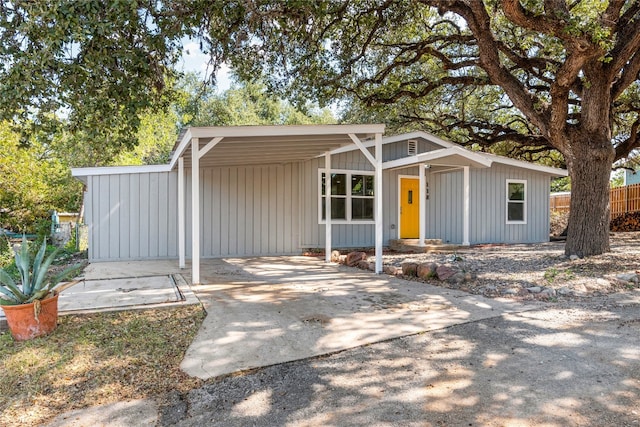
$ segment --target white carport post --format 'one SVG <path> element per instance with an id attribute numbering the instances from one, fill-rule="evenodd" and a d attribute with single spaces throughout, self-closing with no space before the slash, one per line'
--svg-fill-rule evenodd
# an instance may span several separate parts
<path id="1" fill-rule="evenodd" d="M 178 239 L 179 261 L 179 268 L 184 269 L 186 265 L 185 260 L 185 229 L 186 231 L 185 222 L 185 187 L 184 164 L 183 156 L 178 159 Z"/>
<path id="2" fill-rule="evenodd" d="M 382 194 L 383 185 L 382 181 L 383 177 L 383 170 L 382 137 L 382 133 L 375 133 L 375 204 L 376 202 L 375 225 L 376 232 L 375 241 L 376 267 L 375 269 L 378 274 L 382 273 L 382 259 L 383 237 L 383 207 Z"/>
<path id="3" fill-rule="evenodd" d="M 332 177 L 331 172 L 331 155 L 328 151 L 325 155 L 325 220 L 325 262 L 331 262 L 332 240 L 332 232 L 331 209 L 331 181 Z"/>
<path id="4" fill-rule="evenodd" d="M 470 178 L 470 166 L 463 166 L 463 191 L 464 195 L 463 206 L 463 238 L 462 245 L 470 246 L 470 242 Z"/>
<path id="5" fill-rule="evenodd" d="M 192 138 L 191 145 L 192 189 L 191 205 L 192 215 L 192 284 L 200 284 L 200 196 L 199 191 L 200 187 L 199 180 L 199 138 Z"/>
<path id="6" fill-rule="evenodd" d="M 369 161 L 373 165 L 375 170 L 374 175 L 375 187 L 374 191 L 375 205 L 375 243 L 376 265 L 376 273 L 382 273 L 382 259 L 383 237 L 383 225 L 382 182 L 383 172 L 382 139 L 382 133 L 375 133 L 375 157 L 373 156 L 355 134 L 349 134 L 350 137 L 363 154 Z"/>
<path id="7" fill-rule="evenodd" d="M 199 138 L 192 138 L 191 145 L 192 153 L 192 284 L 200 284 L 200 205 L 199 160 L 221 141 L 224 137 L 216 137 L 199 150 Z"/>
<path id="8" fill-rule="evenodd" d="M 426 178 L 425 180 L 426 164 L 419 164 L 419 246 L 425 246 L 426 230 L 425 218 L 426 214 Z"/>

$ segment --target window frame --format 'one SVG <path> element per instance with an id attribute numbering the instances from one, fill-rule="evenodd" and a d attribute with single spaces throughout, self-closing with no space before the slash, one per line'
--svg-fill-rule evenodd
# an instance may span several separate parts
<path id="1" fill-rule="evenodd" d="M 507 179 L 505 189 L 505 218 L 506 224 L 527 224 L 527 199 L 528 197 L 527 180 L 519 179 Z M 523 220 L 509 220 L 509 205 L 513 203 L 518 204 L 522 204 L 523 208 Z M 509 184 L 523 184 L 523 200 L 511 200 L 509 197 Z"/>
<path id="2" fill-rule="evenodd" d="M 375 171 L 336 169 L 331 168 L 331 174 L 346 174 L 347 188 L 346 195 L 333 195 L 330 197 L 336 197 L 345 198 L 345 213 L 346 219 L 331 219 L 331 224 L 375 224 L 375 196 Z M 373 196 L 352 195 L 352 175 L 362 175 L 374 177 L 374 192 Z M 370 199 L 374 201 L 374 219 L 352 219 L 352 199 Z M 318 193 L 318 224 L 326 224 L 326 219 L 323 219 L 323 200 L 325 196 L 322 193 L 322 175 L 328 171 L 324 168 L 318 168 L 318 184 L 317 189 Z"/>

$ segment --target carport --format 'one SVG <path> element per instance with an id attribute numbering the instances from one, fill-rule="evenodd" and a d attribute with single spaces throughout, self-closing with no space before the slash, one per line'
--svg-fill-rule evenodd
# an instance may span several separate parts
<path id="1" fill-rule="evenodd" d="M 168 170 L 178 169 L 178 244 L 179 266 L 185 269 L 186 247 L 186 170 L 191 169 L 191 226 L 192 284 L 200 283 L 200 254 L 201 240 L 200 235 L 202 195 L 200 179 L 200 169 L 206 167 L 246 166 L 300 162 L 324 156 L 326 170 L 331 172 L 331 150 L 355 144 L 374 168 L 375 184 L 375 238 L 376 272 L 382 272 L 383 225 L 382 220 L 382 138 L 384 124 L 364 124 L 359 125 L 331 125 L 196 127 L 188 128 L 179 141 Z M 332 247 L 331 238 L 332 229 L 331 212 L 331 185 L 326 185 L 326 205 L 325 246 L 326 262 L 330 261 Z M 365 147 L 364 141 L 373 139 L 375 143 L 373 154 Z"/>

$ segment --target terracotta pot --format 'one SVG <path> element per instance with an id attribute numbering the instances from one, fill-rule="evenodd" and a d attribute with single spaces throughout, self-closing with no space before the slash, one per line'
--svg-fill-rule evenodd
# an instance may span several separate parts
<path id="1" fill-rule="evenodd" d="M 58 295 L 56 295 L 41 301 L 27 304 L 2 306 L 11 333 L 15 340 L 22 341 L 45 335 L 51 332 L 57 327 L 58 309 Z M 38 316 L 35 313 L 39 302 L 40 308 Z"/>

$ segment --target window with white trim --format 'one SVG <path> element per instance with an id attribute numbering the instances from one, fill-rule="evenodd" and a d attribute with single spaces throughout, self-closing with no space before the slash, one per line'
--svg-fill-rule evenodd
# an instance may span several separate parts
<path id="1" fill-rule="evenodd" d="M 527 181 L 525 180 L 508 179 L 506 182 L 506 224 L 526 224 L 526 199 L 527 201 L 526 193 Z"/>
<path id="2" fill-rule="evenodd" d="M 332 221 L 346 223 L 352 222 L 357 223 L 374 223 L 374 174 L 362 171 L 333 171 L 331 174 L 331 215 Z M 326 172 L 320 169 L 320 185 L 319 222 L 324 224 L 326 217 Z"/>

